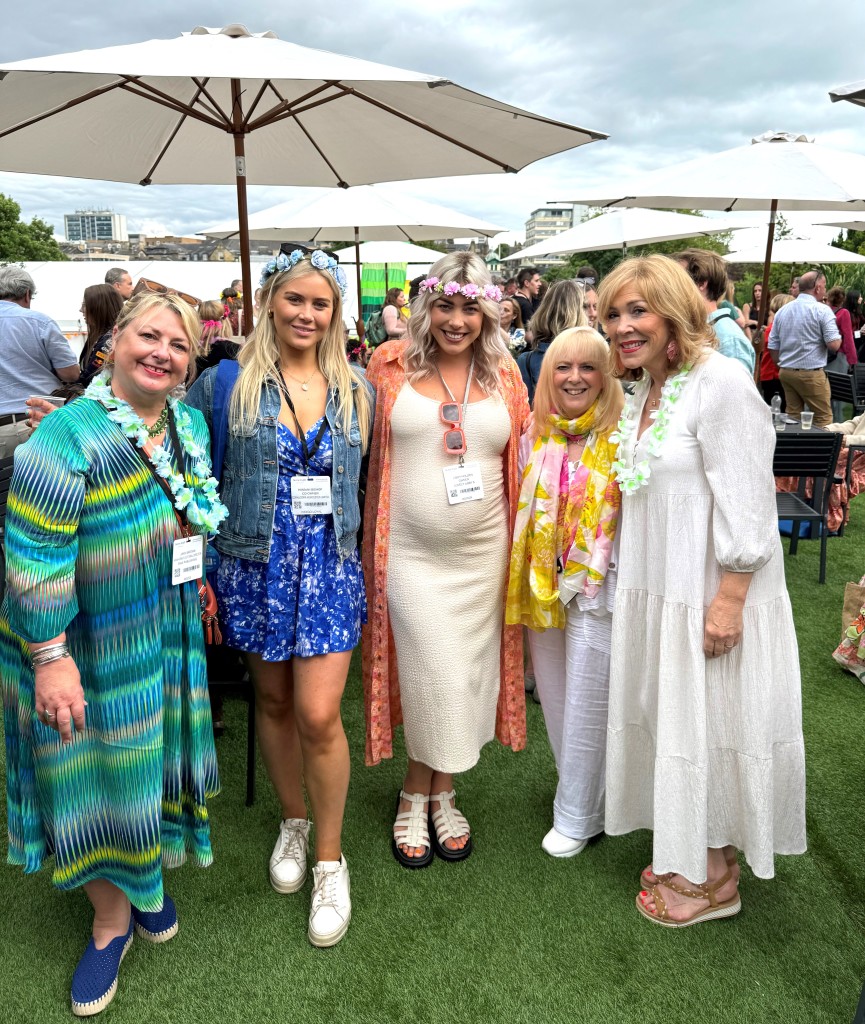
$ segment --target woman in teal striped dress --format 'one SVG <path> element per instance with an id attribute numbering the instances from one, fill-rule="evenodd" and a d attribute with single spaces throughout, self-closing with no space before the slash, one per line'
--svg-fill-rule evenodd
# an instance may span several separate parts
<path id="1" fill-rule="evenodd" d="M 176 297 L 149 294 L 127 303 L 118 318 L 107 368 L 80 399 L 45 418 L 32 438 L 17 451 L 7 513 L 7 595 L 0 614 L 0 646 L 7 759 L 8 861 L 34 873 L 53 854 L 53 884 L 64 891 L 83 886 L 94 909 L 93 936 L 72 978 L 72 1009 L 78 1016 L 98 1013 L 114 996 L 120 963 L 136 932 L 151 941 L 164 941 L 177 931 L 176 910 L 163 889 L 162 869 L 190 859 L 205 867 L 212 861 L 206 799 L 218 791 L 196 573 L 201 542 L 174 543 L 183 534 L 211 534 L 226 513 L 217 497 L 208 459 L 208 434 L 201 414 L 169 398 L 195 359 L 199 327 L 195 311 Z M 188 582 L 173 583 L 182 554 L 192 555 Z"/>

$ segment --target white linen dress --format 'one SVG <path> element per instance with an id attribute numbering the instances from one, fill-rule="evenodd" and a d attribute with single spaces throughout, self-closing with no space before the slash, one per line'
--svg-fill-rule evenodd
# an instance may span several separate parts
<path id="1" fill-rule="evenodd" d="M 773 877 L 773 855 L 805 852 L 805 778 L 798 651 L 777 524 L 772 467 L 775 438 L 768 409 L 742 366 L 714 351 L 692 370 L 673 413 L 660 457 L 649 457 L 651 476 L 647 485 L 623 497 L 618 584 L 613 622 L 607 760 L 606 832 L 615 835 L 643 828 L 654 830 L 653 867 L 656 873 L 679 872 L 694 883 L 706 880 L 706 849 L 731 844 L 740 849 L 757 877 Z M 745 603 L 742 642 L 727 655 L 707 660 L 702 647 L 705 615 L 725 570 L 754 573 Z M 637 459 L 645 458 L 645 434 L 637 442 Z M 644 403 L 647 383 L 636 392 Z"/>
<path id="2" fill-rule="evenodd" d="M 449 505 L 442 467 L 456 465 L 458 459 L 443 450 L 444 425 L 439 417 L 440 402 L 419 394 L 406 382 L 396 399 L 391 418 L 391 502 L 387 581 L 389 618 L 397 657 L 407 756 L 440 772 L 457 773 L 471 768 L 478 760 L 482 746 L 493 739 L 500 686 L 500 648 L 510 539 L 502 455 L 510 438 L 511 425 L 507 407 L 499 394 L 468 405 L 464 425 L 467 442 L 466 463 L 479 462 L 484 490 L 484 499 Z"/>

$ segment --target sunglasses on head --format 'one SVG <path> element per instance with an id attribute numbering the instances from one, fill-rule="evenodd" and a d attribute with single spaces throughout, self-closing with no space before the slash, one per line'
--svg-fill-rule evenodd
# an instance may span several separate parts
<path id="1" fill-rule="evenodd" d="M 444 449 L 447 454 L 456 455 L 463 455 L 467 452 L 465 435 L 462 425 L 462 408 L 457 402 L 443 402 L 440 406 L 440 420 L 451 428 L 444 432 L 443 439 Z"/>
<path id="2" fill-rule="evenodd" d="M 188 294 L 143 277 L 141 277 L 134 288 L 131 298 L 146 293 L 151 293 L 167 295 L 175 295 L 191 306 L 197 308 L 200 302 L 200 300 Z"/>
<path id="3" fill-rule="evenodd" d="M 311 255 L 314 251 L 319 251 L 339 262 L 339 258 L 335 252 L 319 245 L 310 246 L 305 243 L 295 242 L 283 242 L 280 247 L 280 251 L 288 256 L 294 251 L 299 249 L 306 254 Z"/>

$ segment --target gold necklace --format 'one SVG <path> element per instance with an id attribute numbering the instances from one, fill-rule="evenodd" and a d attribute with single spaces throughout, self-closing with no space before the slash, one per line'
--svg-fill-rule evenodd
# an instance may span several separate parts
<path id="1" fill-rule="evenodd" d="M 306 381 L 304 381 L 290 373 L 288 370 L 283 367 L 281 371 L 295 381 L 300 384 L 303 391 L 308 391 L 309 389 L 308 385 L 318 371 L 318 367 L 315 368 Z"/>

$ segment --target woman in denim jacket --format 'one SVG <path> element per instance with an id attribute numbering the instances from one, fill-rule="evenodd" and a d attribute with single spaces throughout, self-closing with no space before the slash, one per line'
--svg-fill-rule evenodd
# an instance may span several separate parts
<path id="1" fill-rule="evenodd" d="M 221 490 L 230 514 L 215 543 L 221 557 L 216 583 L 227 646 L 243 650 L 256 696 L 256 728 L 263 759 L 282 805 L 282 820 L 269 867 L 271 885 L 280 894 L 298 891 L 306 880 L 309 830 L 303 786 L 304 781 L 316 827 L 314 881 L 308 935 L 314 946 L 332 946 L 346 933 L 351 915 L 348 870 L 341 846 L 341 829 L 349 777 L 349 753 L 339 711 L 351 656 L 366 617 L 366 600 L 357 542 L 360 519 L 358 483 L 374 415 L 374 395 L 364 376 L 345 361 L 341 305 L 346 279 L 331 253 L 288 244 L 262 273 L 261 319 L 240 353 L 233 389 L 220 385 L 219 368 L 208 370 L 193 386 L 186 401 L 203 412 L 211 428 L 227 425 Z"/>

